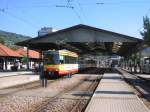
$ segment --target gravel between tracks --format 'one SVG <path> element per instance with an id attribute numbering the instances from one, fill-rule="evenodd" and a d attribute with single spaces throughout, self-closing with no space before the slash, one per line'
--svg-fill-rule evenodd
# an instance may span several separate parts
<path id="1" fill-rule="evenodd" d="M 29 88 L 29 90 L 25 90 L 11 94 L 10 96 L 2 97 L 4 98 L 0 99 L 0 111 L 3 112 L 31 112 L 37 107 L 41 105 L 46 101 L 52 97 L 53 97 L 59 93 L 72 87 L 76 85 L 87 77 L 88 76 L 81 76 L 76 75 L 71 78 L 66 78 L 61 80 L 57 80 L 54 82 L 48 85 L 48 86 L 45 90 L 45 88 L 32 89 L 32 92 Z"/>
<path id="2" fill-rule="evenodd" d="M 91 97 L 93 92 L 94 92 L 95 88 L 99 82 L 100 81 L 96 79 L 100 79 L 100 76 L 94 76 L 96 77 L 91 77 L 83 81 L 83 83 L 78 86 L 76 86 L 73 90 L 69 91 L 68 92 L 63 94 L 54 100 L 48 103 L 46 107 L 39 111 L 40 112 L 71 112 L 73 108 L 78 102 L 79 100 L 80 102 L 82 98 L 82 101 L 75 111 L 75 112 L 77 111 L 79 112 L 83 110 L 88 102 L 88 101 Z M 94 83 L 95 79 L 96 80 L 95 87 L 92 88 L 92 90 L 88 91 L 90 86 Z"/>

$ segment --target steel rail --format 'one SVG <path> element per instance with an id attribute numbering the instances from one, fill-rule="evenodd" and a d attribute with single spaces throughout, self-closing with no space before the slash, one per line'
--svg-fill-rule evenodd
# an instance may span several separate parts
<path id="1" fill-rule="evenodd" d="M 92 91 L 92 95 L 93 94 L 97 87 L 99 83 L 103 76 L 104 75 L 101 76 L 94 80 L 94 82 L 87 88 L 89 88 L 87 92 L 87 93 Z M 77 101 L 76 105 L 74 106 L 70 112 L 77 112 L 78 107 L 79 107 L 83 100 L 84 96 L 83 94 L 81 98 L 81 99 Z M 87 106 L 89 102 L 92 97 L 91 95 L 91 97 L 84 108 L 80 110 L 82 111 L 80 112 L 83 112 Z"/>

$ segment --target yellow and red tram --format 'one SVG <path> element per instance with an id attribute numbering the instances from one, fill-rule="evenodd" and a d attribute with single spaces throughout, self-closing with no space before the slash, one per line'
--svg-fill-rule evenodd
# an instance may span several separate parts
<path id="1" fill-rule="evenodd" d="M 77 53 L 72 52 L 67 50 L 63 50 L 55 51 L 50 50 L 48 51 L 43 52 L 43 56 L 45 61 L 44 62 L 44 72 L 46 76 L 50 77 L 65 76 L 63 75 L 73 74 L 77 72 L 78 72 L 79 67 L 78 62 L 78 57 Z"/>

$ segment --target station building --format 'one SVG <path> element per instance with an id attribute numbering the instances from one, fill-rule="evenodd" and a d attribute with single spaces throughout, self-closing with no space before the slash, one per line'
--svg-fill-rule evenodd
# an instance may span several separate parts
<path id="1" fill-rule="evenodd" d="M 10 70 L 11 69 L 11 65 L 12 67 L 15 63 L 13 62 L 17 62 L 16 61 L 21 59 L 22 57 L 23 56 L 18 53 L 12 50 L 6 46 L 2 44 L 0 44 L 0 70 Z"/>
<path id="2" fill-rule="evenodd" d="M 29 69 L 34 69 L 37 64 L 38 64 L 40 57 L 40 56 L 39 52 L 33 50 L 29 50 L 28 53 L 29 51 L 28 55 L 29 61 Z M 23 47 L 25 48 L 21 48 L 16 51 L 18 54 L 22 55 L 22 56 L 27 58 L 27 52 L 27 48 Z M 27 64 L 26 63 L 22 63 L 23 68 L 27 68 Z"/>
<path id="3" fill-rule="evenodd" d="M 12 68 L 12 66 L 18 66 L 18 69 L 25 69 L 27 68 L 27 64 L 22 62 L 22 60 L 25 56 L 26 58 L 27 53 L 27 49 L 21 48 L 16 51 L 13 50 L 2 44 L 0 44 L 0 69 L 1 71 L 6 70 L 11 70 Z M 39 58 L 39 53 L 35 51 L 31 50 L 29 50 L 29 69 L 33 69 L 34 68 L 33 65 L 38 62 Z"/>

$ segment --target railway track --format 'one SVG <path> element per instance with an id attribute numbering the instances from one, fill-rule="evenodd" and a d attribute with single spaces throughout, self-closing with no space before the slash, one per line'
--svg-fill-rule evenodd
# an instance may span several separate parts
<path id="1" fill-rule="evenodd" d="M 81 99 L 77 101 L 76 105 L 74 106 L 70 112 L 80 112 L 78 111 L 83 112 L 85 110 L 89 102 L 92 97 L 90 97 L 88 101 L 87 100 L 85 105 L 82 104 L 82 103 L 85 96 L 83 95 L 85 94 L 83 94 Z M 93 83 L 90 85 L 88 91 L 87 89 L 87 94 L 88 94 L 92 95 L 96 89 L 98 85 L 100 80 L 102 77 L 99 79 L 95 79 Z M 81 106 L 83 107 L 80 107 Z"/>
<path id="2" fill-rule="evenodd" d="M 24 83 L 26 84 L 21 84 L 9 87 L 1 89 L 0 90 L 0 98 L 1 98 L 11 95 L 20 91 L 30 90 L 40 88 L 41 87 L 42 89 L 41 82 L 39 81 L 33 81 L 35 82 Z M 50 80 L 49 82 L 48 80 L 48 85 L 52 83 L 53 81 L 54 83 L 54 80 Z"/>
<path id="3" fill-rule="evenodd" d="M 1 92 L 0 93 L 0 97 L 2 97 L 13 94 L 13 93 L 23 90 L 36 89 L 41 87 L 41 81 L 39 80 L 31 82 L 28 83 L 20 84 L 8 87 L 0 89 L 0 91 L 5 91 L 8 90 L 10 91 L 4 94 L 1 94 Z M 94 73 L 98 72 L 98 71 L 95 67 L 93 71 L 93 69 L 88 69 L 87 71 L 81 72 L 83 73 L 87 72 L 90 73 Z M 54 81 L 59 80 L 63 80 L 63 78 L 58 78 L 60 79 L 54 79 L 48 80 L 48 84 L 52 83 Z M 0 78 L 4 78 L 2 77 L 0 77 Z M 14 76 L 9 76 L 12 77 Z M 6 77 L 8 77 L 7 75 Z"/>
<path id="4" fill-rule="evenodd" d="M 52 111 L 49 109 L 52 109 L 47 107 L 51 107 L 50 104 L 51 106 L 51 102 L 55 102 L 59 100 L 59 99 L 63 99 L 63 100 L 66 98 L 60 98 L 64 95 L 69 93 L 73 93 L 71 92 L 76 90 L 75 89 L 79 88 L 79 86 L 83 84 L 85 80 L 87 80 L 92 76 L 88 77 L 84 80 L 79 83 L 74 87 L 68 89 L 64 91 L 63 91 L 52 98 L 49 99 L 39 107 L 35 110 L 33 111 L 36 112 L 43 112 L 47 111 L 45 112 Z M 73 112 L 82 111 L 82 110 L 86 104 L 82 105 L 84 104 L 82 104 L 85 96 L 84 96 L 85 94 L 88 95 L 90 94 L 91 96 L 92 94 L 91 90 L 92 91 L 93 89 L 94 91 L 97 86 L 96 84 L 98 84 L 98 79 L 94 80 L 94 82 L 89 86 L 89 90 L 85 93 L 83 95 L 82 93 L 80 99 L 74 99 L 75 103 L 76 102 L 74 106 L 69 105 L 71 106 L 69 107 L 73 107 L 69 110 L 69 112 Z M 59 112 L 60 108 L 59 107 L 58 112 Z M 87 99 L 86 102 L 87 104 Z M 63 108 L 63 105 L 62 106 Z"/>
<path id="5" fill-rule="evenodd" d="M 122 70 L 118 70 L 121 75 L 122 73 L 122 75 L 127 83 L 131 85 L 135 90 L 135 92 L 138 96 L 150 110 L 150 82 L 149 81 L 139 77 L 133 74 L 131 74 Z"/>
<path id="6" fill-rule="evenodd" d="M 3 94 L 0 92 L 0 98 L 6 96 L 10 95 L 19 91 L 32 89 L 36 89 L 41 87 L 41 81 L 39 80 L 31 82 L 28 83 L 20 84 L 19 84 L 7 87 L 3 88 L 0 89 L 0 91 L 4 91 L 10 90 L 4 94 Z M 48 84 L 52 83 L 52 82 L 57 80 L 61 80 L 64 78 L 60 78 L 58 79 L 48 80 Z M 20 76 L 18 75 L 14 75 L 12 76 L 8 76 L 0 77 L 0 78 L 9 77 Z M 87 70 L 90 71 L 92 70 Z"/>
<path id="7" fill-rule="evenodd" d="M 100 74 L 103 72 L 100 70 L 96 69 L 92 69 L 95 71 L 90 70 L 90 73 L 92 74 L 84 75 L 80 74 L 76 75 L 71 78 L 61 78 L 57 80 L 51 81 L 55 83 L 49 83 L 48 87 L 46 88 L 42 88 L 40 84 L 40 81 L 33 82 L 29 84 L 29 83 L 24 85 L 20 85 L 3 89 L 0 89 L 0 105 L 1 111 L 7 111 L 11 112 L 16 111 L 16 112 L 20 111 L 25 112 L 32 112 L 36 111 L 45 112 L 45 109 L 49 109 L 50 106 L 57 108 L 57 107 L 64 108 L 69 108 L 70 112 L 76 104 L 82 105 L 86 105 L 86 104 L 88 100 L 91 96 L 91 92 L 86 90 L 90 89 L 88 88 L 94 88 L 94 83 L 99 82 L 97 78 L 100 76 L 96 73 L 100 71 L 101 71 Z M 84 100 L 81 103 L 78 103 L 81 98 Z M 73 95 L 72 96 L 69 98 L 69 95 Z M 93 87 L 91 85 L 93 82 Z M 84 94 L 85 96 L 86 98 L 84 99 Z M 73 96 L 75 97 L 75 99 L 72 97 Z M 70 105 L 70 101 L 72 102 Z M 65 97 L 63 96 L 64 94 L 65 96 Z M 88 96 L 88 99 L 85 99 L 87 98 Z M 56 105 L 59 104 L 59 106 Z M 63 103 L 66 102 L 68 103 Z"/>
<path id="8" fill-rule="evenodd" d="M 35 110 L 33 111 L 36 112 L 48 112 L 54 111 L 61 112 L 63 111 L 68 112 L 66 111 L 71 112 L 83 112 L 81 111 L 85 110 L 86 106 L 87 106 L 90 99 L 96 88 L 99 83 L 99 82 L 102 77 L 102 75 L 97 77 L 94 78 L 94 80 L 92 76 L 89 76 L 87 77 L 76 85 L 63 91 L 52 98 L 49 99 L 39 107 Z M 65 108 L 64 105 L 66 101 L 67 100 L 69 100 L 67 101 L 72 103 L 69 103 L 68 102 L 67 107 L 69 104 L 69 108 L 65 107 L 68 109 L 66 110 L 62 110 Z M 95 70 L 93 71 L 90 72 L 93 73 L 100 71 L 98 70 Z M 77 98 L 74 97 L 77 96 Z M 55 102 L 58 102 L 58 105 L 57 103 Z M 61 101 L 61 104 L 59 104 L 60 103 Z M 87 97 L 88 95 L 88 99 Z"/>

